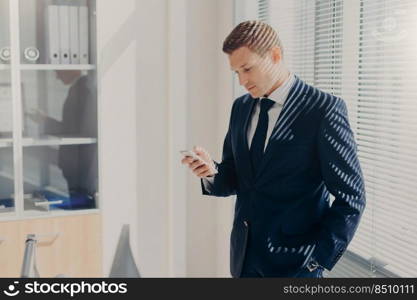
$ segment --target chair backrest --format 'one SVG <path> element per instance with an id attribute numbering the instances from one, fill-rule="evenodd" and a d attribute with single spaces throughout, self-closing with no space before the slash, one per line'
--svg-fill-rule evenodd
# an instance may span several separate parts
<path id="1" fill-rule="evenodd" d="M 129 224 L 124 224 L 122 228 L 117 247 L 114 257 L 111 269 L 109 276 L 111 278 L 137 278 L 141 277 L 133 256 L 131 250 L 130 243 L 129 230 L 130 232 Z"/>
<path id="2" fill-rule="evenodd" d="M 39 273 L 37 269 L 36 262 L 36 248 L 37 240 L 35 235 L 33 234 L 28 234 L 25 243 L 25 248 L 22 266 L 21 271 L 21 277 L 24 278 L 40 278 Z"/>

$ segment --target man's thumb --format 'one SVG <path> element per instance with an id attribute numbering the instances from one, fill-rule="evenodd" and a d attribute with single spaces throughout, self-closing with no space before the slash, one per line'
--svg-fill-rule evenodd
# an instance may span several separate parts
<path id="1" fill-rule="evenodd" d="M 193 151 L 197 154 L 201 154 L 202 152 L 202 151 L 201 147 L 197 146 L 193 146 Z"/>
<path id="2" fill-rule="evenodd" d="M 195 146 L 194 145 L 193 150 L 198 156 L 204 155 L 208 156 L 207 155 L 206 151 L 201 147 L 199 146 Z"/>

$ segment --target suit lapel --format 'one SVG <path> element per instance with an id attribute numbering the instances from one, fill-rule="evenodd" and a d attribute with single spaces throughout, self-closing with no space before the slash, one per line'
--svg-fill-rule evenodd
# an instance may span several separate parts
<path id="1" fill-rule="evenodd" d="M 300 113 L 302 109 L 304 101 L 305 93 L 307 87 L 303 81 L 296 76 L 295 81 L 291 89 L 285 102 L 282 110 L 271 134 L 258 172 L 255 177 L 257 177 L 261 174 L 263 170 L 272 156 L 272 150 L 271 144 L 280 141 L 288 139 L 292 139 L 292 135 L 290 127 Z"/>

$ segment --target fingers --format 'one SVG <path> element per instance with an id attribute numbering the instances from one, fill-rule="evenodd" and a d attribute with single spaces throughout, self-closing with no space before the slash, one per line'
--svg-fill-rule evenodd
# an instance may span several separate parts
<path id="1" fill-rule="evenodd" d="M 184 164 L 188 164 L 189 167 L 196 176 L 201 177 L 205 177 L 209 175 L 212 175 L 212 173 L 208 164 L 200 160 L 193 160 L 193 158 L 187 157 L 182 160 L 182 161 Z"/>
<path id="2" fill-rule="evenodd" d="M 194 171 L 198 168 L 204 165 L 207 165 L 204 161 L 200 160 L 196 160 L 189 165 L 190 169 Z"/>
<path id="3" fill-rule="evenodd" d="M 212 170 L 209 163 L 205 161 L 203 157 L 200 156 L 204 155 L 208 156 L 207 152 L 201 147 L 197 146 L 193 146 L 193 151 L 201 158 L 197 160 L 196 159 L 190 156 L 188 156 L 184 157 L 181 161 L 182 164 L 187 164 L 188 166 L 196 176 L 201 177 L 199 178 L 210 176 L 215 174 Z"/>
<path id="4" fill-rule="evenodd" d="M 193 170 L 193 173 L 197 176 L 201 178 L 201 177 L 205 177 L 209 175 L 212 175 L 209 166 L 206 164 L 203 165 Z"/>
<path id="5" fill-rule="evenodd" d="M 189 156 L 185 156 L 181 161 L 182 164 L 190 164 L 195 161 L 196 161 L 193 157 Z"/>
<path id="6" fill-rule="evenodd" d="M 192 161 L 189 156 L 187 156 L 185 157 L 181 160 L 182 165 L 183 164 L 188 164 L 192 162 Z"/>
<path id="7" fill-rule="evenodd" d="M 213 175 L 211 171 L 210 170 L 206 170 L 208 171 L 201 173 L 198 175 L 197 176 L 201 178 L 202 178 Z"/>
<path id="8" fill-rule="evenodd" d="M 203 165 L 206 165 L 206 163 L 202 160 L 201 159 L 197 160 L 191 157 L 187 156 L 181 160 L 182 164 L 188 164 L 189 168 L 192 170 L 194 170 L 199 167 Z"/>

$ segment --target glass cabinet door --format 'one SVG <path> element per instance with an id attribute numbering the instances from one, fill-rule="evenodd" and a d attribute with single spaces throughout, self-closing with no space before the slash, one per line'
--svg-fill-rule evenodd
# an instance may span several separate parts
<path id="1" fill-rule="evenodd" d="M 96 198 L 98 176 L 97 157 L 97 101 L 94 80 L 94 72 L 75 70 L 56 70 L 40 71 L 24 70 L 22 74 L 22 98 L 24 115 L 23 148 L 24 209 L 32 211 L 72 210 L 96 208 Z"/>
<path id="2" fill-rule="evenodd" d="M 9 0 L 0 0 L 0 216 L 15 211 L 14 190 L 14 170 L 13 147 L 13 105 L 10 63 L 10 35 Z"/>
<path id="3" fill-rule="evenodd" d="M 24 214 L 33 215 L 66 211 L 97 208 L 98 172 L 96 71 L 89 54 L 94 51 L 91 46 L 94 35 L 90 33 L 92 29 L 93 1 L 77 1 L 21 0 L 19 7 L 20 21 L 21 77 L 22 125 Z M 87 57 L 79 57 L 83 53 L 87 53 Z M 56 49 L 57 59 L 53 54 Z M 57 25 L 51 27 L 51 23 Z M 87 46 L 81 44 L 87 42 Z"/>
<path id="4" fill-rule="evenodd" d="M 15 211 L 14 196 L 14 180 L 13 137 L 13 105 L 10 70 L 0 70 L 0 214 Z"/>

